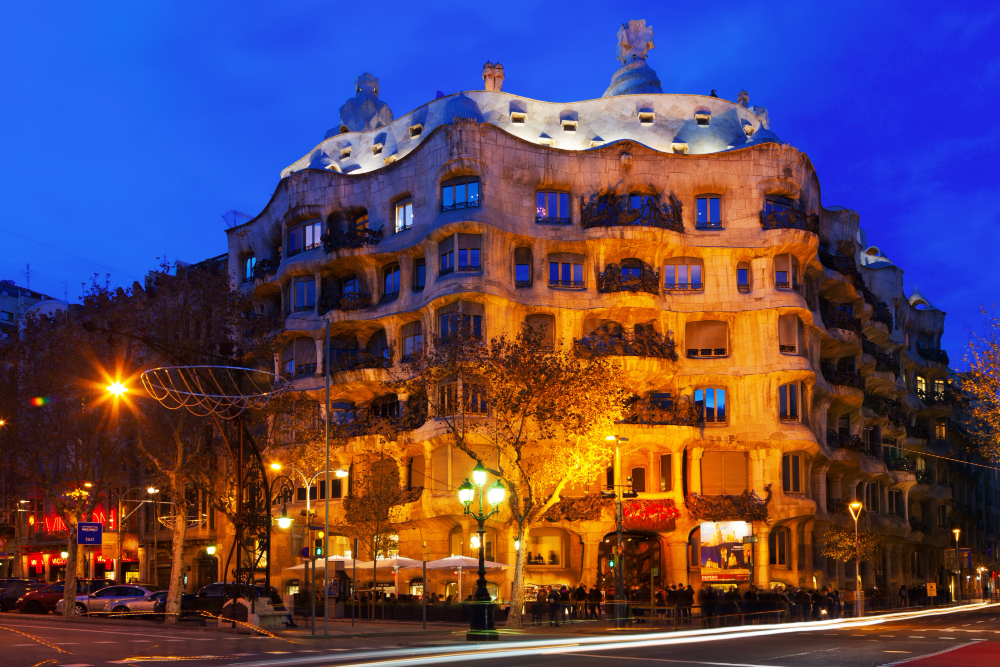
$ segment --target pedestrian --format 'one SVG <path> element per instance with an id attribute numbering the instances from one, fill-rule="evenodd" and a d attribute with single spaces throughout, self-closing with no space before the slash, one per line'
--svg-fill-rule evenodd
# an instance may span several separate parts
<path id="1" fill-rule="evenodd" d="M 567 619 L 572 624 L 572 607 L 570 595 L 570 592 L 566 585 L 562 585 L 559 592 L 559 599 L 561 607 L 561 613 L 564 623 Z"/>
<path id="2" fill-rule="evenodd" d="M 559 625 L 558 616 L 560 608 L 560 594 L 554 587 L 550 587 L 547 596 L 547 598 L 549 605 L 550 625 L 557 626 Z"/>
<path id="3" fill-rule="evenodd" d="M 905 585 L 901 585 L 899 591 L 899 607 L 907 607 L 907 590 Z"/>
<path id="4" fill-rule="evenodd" d="M 573 604 L 574 602 L 573 614 L 576 620 L 585 620 L 588 595 L 587 589 L 581 582 L 573 592 Z"/>
<path id="5" fill-rule="evenodd" d="M 593 585 L 588 594 L 588 619 L 599 620 L 600 618 L 600 611 L 602 596 L 600 589 Z"/>
<path id="6" fill-rule="evenodd" d="M 694 602 L 695 593 L 692 586 L 688 584 L 681 594 L 684 623 L 691 624 L 692 607 Z"/>

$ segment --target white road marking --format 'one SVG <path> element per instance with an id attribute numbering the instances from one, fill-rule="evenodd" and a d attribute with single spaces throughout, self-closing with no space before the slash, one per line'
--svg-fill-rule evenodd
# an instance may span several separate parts
<path id="1" fill-rule="evenodd" d="M 926 637 L 922 636 L 909 636 L 909 638 L 913 638 L 922 639 Z"/>
<path id="2" fill-rule="evenodd" d="M 709 662 L 703 661 L 683 660 L 660 658 L 631 657 L 623 656 L 613 656 L 618 660 L 631 660 L 689 664 L 708 665 L 726 667 L 778 667 L 771 665 L 766 665 L 742 663 Z M 608 655 L 577 653 L 567 653 L 563 655 L 602 658 L 607 659 Z"/>
<path id="3" fill-rule="evenodd" d="M 939 637 L 939 639 L 953 640 L 956 638 L 952 637 Z"/>
<path id="4" fill-rule="evenodd" d="M 881 637 L 885 637 L 892 638 L 896 636 L 892 635 L 878 635 Z"/>
<path id="5" fill-rule="evenodd" d="M 69 632 L 76 632 L 88 634 L 98 633 L 105 634 L 151 637 L 164 638 L 168 637 L 177 638 L 176 635 L 160 635 L 155 633 L 145 632 L 141 633 L 137 632 L 120 632 L 116 631 L 100 630 L 89 628 L 84 628 L 78 629 L 62 627 L 55 627 L 51 625 L 39 626 L 15 623 L 11 627 L 24 628 L 29 628 L 49 630 L 56 630 L 58 634 L 63 635 Z"/>

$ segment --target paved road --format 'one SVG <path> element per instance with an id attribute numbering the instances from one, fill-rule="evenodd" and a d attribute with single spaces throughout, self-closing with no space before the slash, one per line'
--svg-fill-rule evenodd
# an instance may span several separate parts
<path id="1" fill-rule="evenodd" d="M 489 647 L 465 644 L 461 632 L 424 637 L 339 638 L 324 640 L 303 639 L 292 641 L 185 628 L 173 629 L 140 620 L 130 624 L 74 623 L 14 614 L 0 614 L 0 667 L 113 665 L 117 664 L 149 665 L 155 662 L 191 665 L 317 666 L 383 664 L 390 658 L 394 665 L 470 663 L 491 667 L 532 666 L 636 665 L 744 667 L 877 666 L 909 661 L 909 667 L 932 667 L 957 665 L 961 667 L 1000 666 L 1000 605 L 983 609 L 883 623 L 862 627 L 809 627 L 807 631 L 789 632 L 789 626 L 778 626 L 779 634 L 764 634 L 768 629 L 758 626 L 720 634 L 634 635 L 632 645 L 621 645 L 622 638 L 587 631 L 560 639 L 551 635 L 519 637 Z M 548 641 L 545 647 L 524 647 L 524 641 Z"/>

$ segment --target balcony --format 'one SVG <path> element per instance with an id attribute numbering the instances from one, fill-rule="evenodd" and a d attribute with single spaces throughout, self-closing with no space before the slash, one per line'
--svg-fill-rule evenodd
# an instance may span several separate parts
<path id="1" fill-rule="evenodd" d="M 862 336 L 862 327 L 860 319 L 851 315 L 830 302 L 825 301 L 821 301 L 820 307 L 822 320 L 827 329 L 839 329 L 853 332 L 859 336 Z"/>
<path id="2" fill-rule="evenodd" d="M 575 352 L 586 359 L 596 356 L 633 356 L 661 358 L 676 361 L 679 357 L 675 351 L 675 344 L 669 331 L 665 336 L 660 334 L 651 328 L 637 330 L 633 335 L 626 334 L 620 330 L 610 330 L 606 324 L 583 338 L 574 340 Z"/>
<path id="3" fill-rule="evenodd" d="M 372 230 L 367 228 L 355 229 L 343 234 L 339 233 L 324 233 L 320 238 L 323 244 L 324 251 L 329 252 L 347 248 L 354 249 L 360 248 L 366 246 L 373 246 L 379 244 L 383 238 L 383 229 L 381 226 L 378 230 Z"/>
<path id="4" fill-rule="evenodd" d="M 706 358 L 727 357 L 727 348 L 690 348 L 686 350 L 686 356 L 689 358 Z"/>
<path id="5" fill-rule="evenodd" d="M 660 272 L 645 263 L 636 267 L 641 275 L 623 275 L 622 265 L 610 263 L 603 272 L 599 272 L 597 278 L 597 288 L 599 292 L 606 293 L 620 292 L 624 291 L 632 293 L 643 292 L 659 295 Z"/>
<path id="6" fill-rule="evenodd" d="M 904 429 L 907 419 L 906 411 L 900 402 L 888 399 L 883 399 L 885 409 L 884 413 L 890 423 L 899 429 Z"/>
<path id="7" fill-rule="evenodd" d="M 658 425 L 698 426 L 703 422 L 702 412 L 686 395 L 675 400 L 668 398 L 654 397 L 650 393 L 642 397 L 635 397 L 629 402 L 627 414 L 619 423 L 629 424 Z"/>
<path id="8" fill-rule="evenodd" d="M 784 211 L 773 211 L 769 213 L 765 210 L 760 210 L 760 222 L 763 230 L 795 229 L 819 234 L 819 215 L 807 215 L 795 209 L 790 208 Z"/>
<path id="9" fill-rule="evenodd" d="M 666 292 L 681 291 L 699 291 L 703 290 L 703 284 L 699 282 L 685 283 L 671 283 L 664 283 L 664 289 Z"/>
<path id="10" fill-rule="evenodd" d="M 864 390 L 864 384 L 862 379 L 857 371 L 838 371 L 828 366 L 822 366 L 822 373 L 825 380 L 829 383 L 835 385 L 851 387 L 857 389 Z"/>
<path id="11" fill-rule="evenodd" d="M 277 270 L 280 264 L 281 258 L 279 257 L 257 261 L 253 269 L 252 278 L 255 280 L 259 278 L 262 279 L 269 274 L 274 274 Z"/>
<path id="12" fill-rule="evenodd" d="M 555 217 L 536 217 L 536 224 L 544 224 L 567 225 L 571 224 L 571 219 L 568 217 L 563 218 Z"/>
<path id="13" fill-rule="evenodd" d="M 916 480 L 918 484 L 930 485 L 935 483 L 934 475 L 930 471 L 926 469 L 919 469 L 915 471 Z"/>
<path id="14" fill-rule="evenodd" d="M 885 302 L 881 301 L 874 306 L 874 313 L 871 320 L 885 324 L 887 328 L 891 330 L 893 326 L 893 315 L 889 306 Z"/>
<path id="15" fill-rule="evenodd" d="M 720 220 L 715 222 L 701 222 L 696 224 L 696 229 L 701 230 L 719 230 L 724 229 Z"/>
<path id="16" fill-rule="evenodd" d="M 311 364 L 304 364 L 295 366 L 294 370 L 287 370 L 281 374 L 284 379 L 294 379 L 308 376 L 312 376 L 316 374 L 317 364 L 312 362 Z"/>
<path id="17" fill-rule="evenodd" d="M 367 295 L 356 292 L 346 292 L 337 294 L 322 294 L 319 303 L 319 313 L 323 314 L 331 310 L 338 310 L 346 312 L 358 310 L 370 305 L 371 301 L 371 297 Z"/>
<path id="18" fill-rule="evenodd" d="M 456 268 L 458 272 L 469 272 L 469 273 L 482 271 L 482 266 L 479 264 L 467 264 L 465 265 L 460 265 Z"/>
<path id="19" fill-rule="evenodd" d="M 918 422 L 915 424 L 907 424 L 905 428 L 907 437 L 928 440 L 930 437 L 930 428 L 924 423 Z"/>
<path id="20" fill-rule="evenodd" d="M 393 301 L 398 299 L 399 295 L 399 291 L 394 291 L 392 292 L 388 292 L 383 295 L 380 301 L 382 303 Z"/>
<path id="21" fill-rule="evenodd" d="M 650 227 L 683 232 L 682 211 L 682 203 L 671 194 L 667 203 L 663 202 L 660 195 L 634 195 L 630 194 L 620 195 L 612 192 L 591 195 L 589 201 L 581 196 L 581 225 L 584 229 L 619 226 Z"/>
<path id="22" fill-rule="evenodd" d="M 441 211 L 443 212 L 474 208 L 480 208 L 480 198 L 475 198 L 477 199 L 462 201 L 456 201 L 455 203 L 448 205 L 442 205 Z"/>
<path id="23" fill-rule="evenodd" d="M 946 365 L 949 364 L 949 358 L 947 352 L 944 350 L 936 350 L 925 348 L 918 348 L 918 352 L 920 356 L 929 361 Z"/>
<path id="24" fill-rule="evenodd" d="M 857 268 L 853 257 L 841 256 L 819 251 L 818 255 L 821 262 L 825 267 L 838 272 L 851 278 L 851 282 L 855 288 L 863 293 L 867 291 L 863 278 Z"/>
<path id="25" fill-rule="evenodd" d="M 862 406 L 870 410 L 880 416 L 885 410 L 885 399 L 873 394 L 865 393 L 863 399 Z"/>
<path id="26" fill-rule="evenodd" d="M 384 354 L 374 355 L 366 351 L 358 350 L 345 350 L 331 351 L 330 366 L 330 373 L 345 371 L 364 369 L 382 369 L 391 367 L 393 363 L 393 353 L 392 349 L 386 349 Z"/>
<path id="27" fill-rule="evenodd" d="M 836 431 L 828 428 L 827 435 L 827 446 L 831 449 L 841 449 L 860 452 L 865 452 L 867 448 L 865 444 L 859 436 L 855 434 L 849 435 L 842 435 Z"/>
<path id="28" fill-rule="evenodd" d="M 909 522 L 911 530 L 918 532 L 929 533 L 933 531 L 932 525 L 921 518 L 910 516 Z"/>
<path id="29" fill-rule="evenodd" d="M 566 280 L 550 280 L 548 282 L 548 286 L 553 288 L 568 289 L 584 289 L 584 281 Z"/>
<path id="30" fill-rule="evenodd" d="M 896 471 L 915 472 L 915 466 L 913 462 L 905 457 L 891 456 L 885 456 L 884 462 L 888 470 Z"/>

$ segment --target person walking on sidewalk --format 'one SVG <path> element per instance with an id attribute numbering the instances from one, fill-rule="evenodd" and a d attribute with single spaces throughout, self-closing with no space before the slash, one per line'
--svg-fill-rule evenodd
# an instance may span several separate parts
<path id="1" fill-rule="evenodd" d="M 560 609 L 560 595 L 558 590 L 554 586 L 550 588 L 547 598 L 549 605 L 550 625 L 557 626 L 559 625 L 558 616 Z"/>
<path id="2" fill-rule="evenodd" d="M 585 619 L 588 594 L 586 587 L 581 583 L 573 592 L 573 597 L 574 607 L 573 614 L 576 620 L 583 620 Z"/>
<path id="3" fill-rule="evenodd" d="M 566 585 L 562 585 L 559 592 L 559 597 L 563 622 L 567 621 L 572 623 L 572 606 L 570 592 Z"/>
<path id="4" fill-rule="evenodd" d="M 602 597 L 601 592 L 595 584 L 591 588 L 588 594 L 588 612 L 587 619 L 600 620 L 600 612 Z"/>

